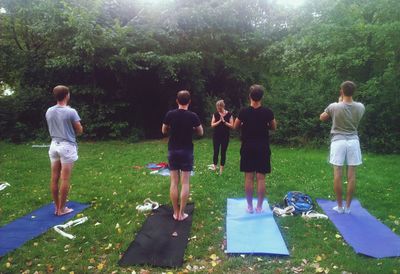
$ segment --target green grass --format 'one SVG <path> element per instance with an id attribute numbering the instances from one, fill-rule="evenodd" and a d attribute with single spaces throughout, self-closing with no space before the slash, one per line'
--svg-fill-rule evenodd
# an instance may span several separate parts
<path id="1" fill-rule="evenodd" d="M 169 178 L 151 175 L 146 169 L 137 170 L 131 167 L 137 165 L 142 166 L 149 162 L 166 161 L 166 141 L 154 141 L 132 144 L 120 142 L 109 142 L 81 143 L 79 149 L 80 158 L 74 169 L 70 199 L 82 202 L 92 202 L 92 206 L 82 213 L 90 218 L 87 223 L 73 228 L 72 233 L 78 236 L 72 241 L 62 237 L 51 230 L 0 259 L 0 273 L 15 273 L 27 270 L 31 273 L 53 271 L 57 273 L 117 272 L 123 273 L 147 269 L 154 273 L 184 271 L 187 265 L 202 267 L 202 272 L 213 271 L 217 273 L 243 273 L 252 271 L 256 273 L 291 273 L 293 267 L 302 267 L 306 273 L 315 273 L 318 266 L 330 273 L 341 273 L 345 271 L 355 273 L 396 273 L 400 268 L 400 258 L 373 259 L 358 255 L 340 238 L 335 237 L 337 231 L 329 220 L 316 220 L 306 221 L 299 217 L 287 218 L 277 220 L 291 254 L 288 258 L 278 257 L 226 256 L 221 249 L 225 231 L 226 197 L 244 197 L 243 176 L 239 171 L 239 142 L 235 140 L 229 145 L 226 172 L 220 177 L 206 169 L 212 158 L 212 147 L 210 139 L 195 142 L 196 175 L 191 178 L 191 198 L 196 207 L 191 234 L 193 238 L 189 243 L 185 255 L 185 262 L 182 269 L 162 269 L 143 266 L 120 268 L 117 262 L 143 224 L 145 216 L 136 212 L 135 207 L 148 197 L 163 204 L 169 204 Z M 51 201 L 49 189 L 49 162 L 46 148 L 31 148 L 31 144 L 19 145 L 0 143 L 0 181 L 8 181 L 12 186 L 0 192 L 0 227 Z M 331 167 L 326 163 L 328 150 L 283 148 L 274 146 L 272 150 L 273 172 L 267 178 L 268 197 L 271 204 L 281 201 L 287 191 L 298 190 L 308 193 L 313 197 L 333 198 Z M 400 155 L 386 155 L 364 154 L 364 163 L 358 170 L 356 196 L 371 213 L 396 232 L 400 231 L 400 220 L 398 200 L 400 196 L 399 179 Z M 217 265 L 212 267 L 211 254 L 218 256 Z M 115 227 L 118 222 L 121 228 L 120 234 Z"/>

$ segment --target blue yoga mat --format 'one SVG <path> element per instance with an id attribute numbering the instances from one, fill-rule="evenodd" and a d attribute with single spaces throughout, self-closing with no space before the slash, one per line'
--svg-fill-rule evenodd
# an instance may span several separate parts
<path id="1" fill-rule="evenodd" d="M 44 233 L 48 230 L 56 225 L 62 224 L 71 219 L 77 214 L 89 206 L 89 204 L 83 204 L 70 201 L 67 206 L 74 209 L 74 211 L 68 214 L 61 216 L 55 216 L 54 213 L 55 208 L 53 203 L 44 206 L 0 228 L 0 257 L 1 257 L 13 250 L 18 248 L 28 241 Z"/>
<path id="2" fill-rule="evenodd" d="M 166 176 L 170 176 L 170 170 L 167 168 L 160 168 L 162 169 L 152 171 L 150 174 L 157 175 Z M 191 171 L 191 176 L 194 176 L 194 171 Z"/>
<path id="3" fill-rule="evenodd" d="M 290 255 L 280 231 L 275 221 L 272 213 L 269 207 L 267 200 L 264 200 L 263 207 L 265 210 L 261 213 L 253 213 L 253 214 L 246 212 L 247 204 L 246 199 L 242 198 L 239 199 L 229 198 L 227 200 L 227 218 L 226 222 L 227 232 L 227 253 L 252 254 L 262 254 L 285 255 Z M 253 205 L 257 203 L 256 199 L 253 199 Z"/>
<path id="4" fill-rule="evenodd" d="M 397 235 L 373 216 L 365 209 L 363 208 L 358 200 L 354 199 L 351 204 L 351 214 L 340 214 L 331 209 L 337 205 L 336 201 L 332 201 L 321 199 L 317 199 L 318 204 L 340 232 L 346 242 L 354 249 L 356 253 L 363 254 L 375 258 L 396 257 L 400 256 L 400 237 Z"/>

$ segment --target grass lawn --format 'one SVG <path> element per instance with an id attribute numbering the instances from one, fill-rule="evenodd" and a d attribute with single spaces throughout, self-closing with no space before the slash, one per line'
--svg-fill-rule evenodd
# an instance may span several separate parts
<path id="1" fill-rule="evenodd" d="M 191 233 L 192 237 L 185 254 L 185 262 L 182 269 L 163 269 L 140 266 L 122 268 L 117 265 L 119 259 L 143 224 L 145 216 L 136 212 L 135 207 L 148 197 L 163 204 L 169 204 L 169 178 L 152 175 L 145 169 L 134 169 L 133 166 L 143 166 L 149 162 L 166 161 L 166 141 L 153 141 L 131 144 L 120 142 L 109 142 L 81 143 L 79 149 L 80 158 L 74 169 L 70 199 L 82 202 L 91 202 L 93 206 L 82 212 L 90 221 L 71 230 L 77 237 L 74 241 L 66 239 L 51 230 L 0 259 L 0 273 L 39 272 L 73 273 L 101 272 L 130 273 L 134 271 L 148 270 L 152 273 L 171 272 L 183 272 L 188 265 L 202 267 L 202 272 L 227 273 L 293 273 L 296 268 L 303 269 L 305 273 L 325 272 L 334 273 L 400 273 L 400 258 L 374 259 L 356 254 L 342 239 L 336 237 L 337 232 L 330 220 L 314 220 L 306 221 L 299 217 L 290 217 L 277 220 L 290 252 L 290 257 L 279 257 L 227 256 L 221 249 L 225 231 L 226 197 L 244 197 L 243 176 L 239 171 L 239 144 L 237 140 L 231 141 L 228 151 L 226 170 L 222 177 L 206 170 L 212 159 L 212 140 L 206 139 L 195 142 L 195 176 L 191 178 L 191 199 L 196 205 Z M 31 148 L 31 144 L 15 145 L 0 143 L 0 181 L 7 181 L 12 185 L 0 192 L 0 227 L 51 201 L 49 186 L 49 162 L 46 148 Z M 328 149 L 295 149 L 273 146 L 272 151 L 273 172 L 267 177 L 267 196 L 271 204 L 281 201 L 287 191 L 298 190 L 308 193 L 313 197 L 333 198 L 331 167 L 327 163 Z M 399 177 L 400 155 L 386 155 L 364 154 L 364 163 L 358 170 L 356 196 L 370 212 L 398 234 L 400 234 L 400 207 L 398 201 L 400 196 Z M 116 229 L 118 223 L 121 229 Z"/>

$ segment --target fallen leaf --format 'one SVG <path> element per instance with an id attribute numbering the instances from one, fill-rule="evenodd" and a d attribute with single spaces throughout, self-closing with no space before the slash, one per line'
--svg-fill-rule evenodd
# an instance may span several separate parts
<path id="1" fill-rule="evenodd" d="M 335 237 L 338 239 L 343 237 L 339 234 L 336 234 Z"/>
<path id="2" fill-rule="evenodd" d="M 299 273 L 304 272 L 304 269 L 301 267 L 292 267 L 290 270 L 294 273 L 298 274 Z"/>
<path id="3" fill-rule="evenodd" d="M 316 268 L 315 272 L 318 273 L 323 273 L 324 271 L 325 270 L 321 267 L 317 267 L 319 268 Z"/>
<path id="4" fill-rule="evenodd" d="M 319 254 L 317 257 L 316 255 L 316 260 L 317 262 L 322 261 L 322 258 Z"/>
<path id="5" fill-rule="evenodd" d="M 104 264 L 103 263 L 99 263 L 97 266 L 98 271 L 99 270 L 102 270 L 104 268 Z"/>
<path id="6" fill-rule="evenodd" d="M 217 258 L 218 258 L 216 254 L 212 254 L 210 257 L 210 259 L 214 260 L 213 261 L 217 260 Z"/>
<path id="7" fill-rule="evenodd" d="M 50 264 L 49 263 L 46 267 L 47 269 L 47 273 L 53 273 L 54 269 L 54 267 Z"/>

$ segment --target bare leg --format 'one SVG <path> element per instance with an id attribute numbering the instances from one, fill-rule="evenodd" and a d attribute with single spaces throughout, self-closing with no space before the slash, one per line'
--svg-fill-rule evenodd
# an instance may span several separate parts
<path id="1" fill-rule="evenodd" d="M 58 211 L 58 215 L 63 215 L 72 212 L 73 210 L 68 208 L 65 206 L 69 191 L 70 187 L 70 178 L 72 173 L 73 163 L 63 163 L 65 164 L 61 164 L 61 180 L 60 193 L 60 197 Z"/>
<path id="2" fill-rule="evenodd" d="M 172 204 L 174 213 L 173 214 L 173 218 L 176 220 L 180 219 L 179 218 L 179 204 L 178 206 L 179 192 L 178 188 L 179 180 L 179 171 L 177 170 L 171 170 L 170 173 L 170 197 Z"/>
<path id="3" fill-rule="evenodd" d="M 224 168 L 225 167 L 221 165 L 220 167 L 220 171 L 219 174 L 222 175 Z"/>
<path id="4" fill-rule="evenodd" d="M 252 172 L 245 172 L 245 190 L 246 198 L 248 206 L 247 210 L 252 213 L 253 211 L 253 189 L 254 173 Z"/>
<path id="5" fill-rule="evenodd" d="M 189 196 L 189 192 L 190 186 L 189 182 L 190 176 L 191 171 L 182 171 L 181 174 L 181 184 L 180 203 L 179 220 L 181 220 L 181 221 L 187 218 L 189 216 L 184 212 Z"/>
<path id="6" fill-rule="evenodd" d="M 257 196 L 258 198 L 256 212 L 258 212 L 258 213 L 262 211 L 262 206 L 265 195 L 266 188 L 265 183 L 265 174 L 260 173 L 256 173 L 257 183 Z"/>
<path id="7" fill-rule="evenodd" d="M 343 207 L 342 206 L 342 167 L 340 166 L 334 166 L 334 190 L 336 194 L 337 202 L 339 208 Z"/>
<path id="8" fill-rule="evenodd" d="M 61 170 L 61 163 L 60 161 L 56 161 L 51 163 L 51 180 L 50 187 L 52 196 L 55 206 L 55 213 L 57 216 L 59 205 L 59 188 L 58 183 L 60 178 Z"/>
<path id="9" fill-rule="evenodd" d="M 350 208 L 351 203 L 354 191 L 355 191 L 356 172 L 356 166 L 348 166 L 347 175 L 348 186 L 347 187 L 346 203 L 346 207 L 349 208 Z"/>

